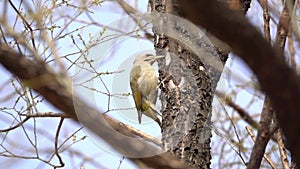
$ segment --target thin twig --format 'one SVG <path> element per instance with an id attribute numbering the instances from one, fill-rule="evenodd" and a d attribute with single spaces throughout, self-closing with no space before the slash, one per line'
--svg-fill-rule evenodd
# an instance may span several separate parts
<path id="1" fill-rule="evenodd" d="M 59 153 L 58 148 L 58 140 L 60 132 L 64 119 L 65 118 L 61 118 L 61 119 L 58 126 L 56 133 L 55 140 L 55 148 L 54 146 L 55 150 L 55 153 L 58 158 L 60 165 L 61 166 L 57 166 L 53 167 L 56 169 L 57 168 L 61 168 L 65 166 L 65 164 L 62 159 L 62 158 Z"/>
<path id="2" fill-rule="evenodd" d="M 246 129 L 248 133 L 251 137 L 251 138 L 255 144 L 256 140 L 256 139 L 254 135 L 249 126 L 246 126 Z M 273 169 L 276 169 L 276 166 L 270 158 L 265 154 L 264 153 L 264 157 L 269 164 L 270 164 Z"/>

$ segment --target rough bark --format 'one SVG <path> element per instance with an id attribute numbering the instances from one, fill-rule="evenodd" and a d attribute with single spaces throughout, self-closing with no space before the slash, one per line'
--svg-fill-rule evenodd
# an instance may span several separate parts
<path id="1" fill-rule="evenodd" d="M 277 118 L 284 133 L 288 140 L 288 144 L 291 151 L 295 156 L 297 162 L 300 162 L 300 147 L 298 143 L 299 141 L 300 124 L 294 119 L 300 119 L 300 113 L 299 115 L 300 106 L 298 99 L 300 95 L 300 83 L 299 76 L 285 64 L 284 58 L 279 49 L 273 47 L 264 39 L 259 31 L 240 15 L 225 8 L 217 4 L 216 0 L 204 1 L 188 1 L 178 0 L 181 10 L 181 14 L 188 18 L 194 23 L 201 25 L 206 28 L 217 37 L 229 44 L 233 52 L 242 58 L 246 62 L 256 75 L 261 85 L 262 90 L 269 96 Z M 205 17 L 210 15 L 210 18 Z"/>
<path id="2" fill-rule="evenodd" d="M 173 153 L 178 157 L 183 159 L 191 166 L 198 168 L 210 168 L 211 152 L 210 153 L 211 131 L 211 116 L 212 102 L 217 83 L 222 73 L 206 63 L 176 40 L 161 34 L 155 34 L 155 45 L 158 55 L 167 55 L 171 56 L 171 61 L 169 65 L 165 66 L 166 62 L 159 63 L 160 71 L 159 69 L 162 93 L 160 97 L 163 104 L 162 121 L 162 140 L 165 148 Z M 204 57 L 218 56 L 224 66 L 228 57 L 229 47 L 225 44 L 208 33 L 207 36 L 213 45 L 207 43 L 200 39 L 197 42 L 208 55 Z M 177 9 L 176 1 L 172 0 L 153 0 L 148 3 L 152 12 L 176 14 Z M 176 30 L 182 30 L 182 35 L 189 34 L 183 30 L 179 25 Z M 193 39 L 192 34 L 185 37 Z M 236 9 L 241 10 L 241 6 Z"/>

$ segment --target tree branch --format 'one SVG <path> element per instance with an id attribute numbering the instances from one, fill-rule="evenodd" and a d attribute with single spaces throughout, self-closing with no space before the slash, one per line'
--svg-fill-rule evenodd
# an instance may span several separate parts
<path id="1" fill-rule="evenodd" d="M 31 60 L 13 51 L 6 46 L 0 44 L 0 63 L 8 70 L 14 74 L 19 78 L 27 85 L 39 93 L 52 104 L 67 114 L 71 118 L 76 121 L 80 120 L 83 125 L 107 142 L 115 149 L 121 153 L 133 157 L 137 157 L 136 159 L 150 167 L 157 168 L 167 168 L 172 169 L 187 168 L 182 161 L 179 160 L 169 153 L 159 154 L 160 150 L 141 140 L 137 139 L 133 141 L 126 139 L 120 134 L 114 134 L 115 130 L 127 136 L 137 137 L 124 128 L 121 123 L 99 112 L 78 98 L 74 99 L 71 88 L 71 83 L 68 82 L 67 77 L 53 73 L 45 63 L 39 60 Z M 153 152 L 157 152 L 158 155 L 146 158 L 137 158 L 141 155 L 153 154 Z M 78 105 L 75 110 L 74 104 Z M 132 161 L 136 163 L 136 160 Z"/>
<path id="2" fill-rule="evenodd" d="M 254 27 L 240 14 L 230 10 L 222 6 L 215 0 L 204 1 L 190 0 L 191 1 L 178 0 L 179 8 L 179 13 L 184 17 L 192 21 L 197 25 L 201 25 L 218 38 L 226 43 L 231 47 L 232 51 L 243 59 L 247 63 L 257 76 L 263 90 L 269 97 L 277 115 L 278 120 L 282 129 L 288 140 L 289 146 L 294 155 L 295 153 L 296 161 L 300 162 L 300 146 L 298 142 L 299 141 L 300 123 L 296 119 L 300 119 L 300 105 L 298 101 L 300 94 L 300 79 L 285 63 L 284 58 L 279 49 L 274 48 L 264 39 L 259 31 Z"/>

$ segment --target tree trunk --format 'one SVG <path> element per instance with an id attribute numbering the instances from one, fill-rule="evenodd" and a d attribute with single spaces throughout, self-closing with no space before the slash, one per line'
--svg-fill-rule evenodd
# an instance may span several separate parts
<path id="1" fill-rule="evenodd" d="M 206 63 L 196 55 L 175 39 L 162 34 L 158 34 L 153 29 L 155 36 L 154 45 L 158 55 L 170 56 L 170 61 L 163 61 L 159 62 L 159 74 L 161 94 L 160 99 L 162 102 L 162 140 L 165 149 L 171 152 L 176 156 L 185 160 L 191 167 L 202 168 L 210 168 L 211 153 L 210 141 L 211 143 L 211 119 L 212 103 L 215 90 L 221 74 L 220 70 Z M 221 42 L 209 35 L 208 36 L 212 43 L 219 46 L 216 48 L 196 36 L 197 42 L 205 52 L 205 57 L 217 56 L 220 60 L 223 67 L 228 57 L 229 48 Z M 176 8 L 175 1 L 167 0 L 150 0 L 149 5 L 151 12 L 166 13 L 170 13 L 175 14 Z M 182 34 L 190 34 L 182 27 L 179 26 L 174 29 L 182 30 Z M 186 36 L 192 38 L 191 36 Z"/>

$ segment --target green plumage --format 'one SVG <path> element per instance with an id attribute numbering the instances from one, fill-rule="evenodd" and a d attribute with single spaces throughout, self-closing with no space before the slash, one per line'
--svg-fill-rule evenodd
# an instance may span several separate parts
<path id="1" fill-rule="evenodd" d="M 157 88 L 158 84 L 156 75 L 155 70 L 152 66 L 152 65 L 156 58 L 157 60 L 157 56 L 152 56 L 142 55 L 137 57 L 131 70 L 130 75 L 130 84 L 137 111 L 138 111 L 138 120 L 140 124 L 142 115 L 143 114 L 153 119 L 154 120 L 160 125 L 160 121 L 157 116 L 158 112 L 155 110 L 155 106 L 157 98 Z"/>

